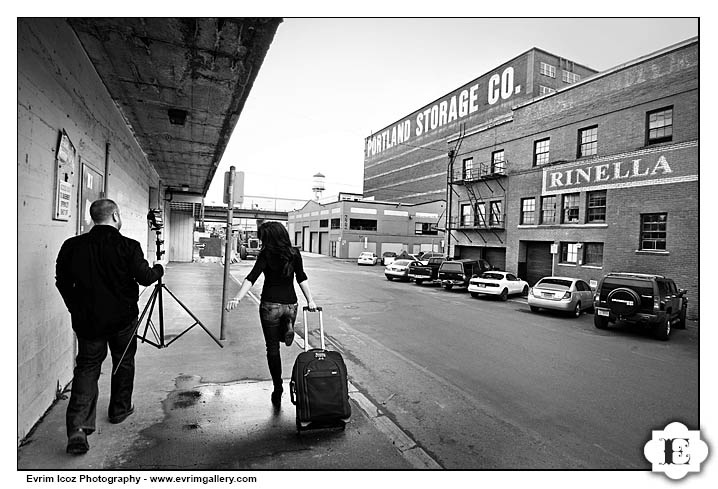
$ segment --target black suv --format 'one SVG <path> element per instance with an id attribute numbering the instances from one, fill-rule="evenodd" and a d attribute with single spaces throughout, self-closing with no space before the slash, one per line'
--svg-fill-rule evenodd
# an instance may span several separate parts
<path id="1" fill-rule="evenodd" d="M 480 275 L 484 272 L 491 269 L 491 265 L 486 260 L 480 259 L 476 260 L 468 259 L 462 259 L 458 260 L 447 260 L 442 262 L 438 270 L 438 278 L 441 282 L 442 286 L 447 290 L 451 289 L 455 286 L 464 287 L 468 287 L 471 278 L 476 275 Z"/>
<path id="2" fill-rule="evenodd" d="M 594 325 L 601 330 L 607 328 L 609 322 L 622 321 L 654 327 L 657 337 L 662 340 L 668 340 L 672 327 L 685 330 L 687 301 L 686 290 L 677 288 L 673 280 L 659 275 L 628 273 L 608 273 L 598 284 L 594 298 Z"/>

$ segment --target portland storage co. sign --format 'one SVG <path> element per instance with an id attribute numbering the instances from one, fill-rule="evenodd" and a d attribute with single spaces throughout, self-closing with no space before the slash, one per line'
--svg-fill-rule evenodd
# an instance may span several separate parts
<path id="1" fill-rule="evenodd" d="M 606 158 L 595 158 L 588 162 L 579 162 L 545 168 L 543 172 L 542 194 L 546 195 L 580 191 L 676 183 L 698 180 L 697 141 L 668 147 L 653 148 Z"/>
<path id="2" fill-rule="evenodd" d="M 497 104 L 508 100 L 522 92 L 521 80 L 526 79 L 526 57 L 516 61 L 517 69 L 512 65 L 507 65 L 479 78 L 472 83 L 459 89 L 393 125 L 367 138 L 365 142 L 365 152 L 368 157 L 374 156 L 388 149 L 407 142 L 414 138 L 425 135 L 473 115 L 484 111 Z"/>

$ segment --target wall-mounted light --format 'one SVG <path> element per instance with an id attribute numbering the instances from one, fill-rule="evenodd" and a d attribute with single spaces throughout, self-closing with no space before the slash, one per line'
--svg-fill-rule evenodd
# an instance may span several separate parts
<path id="1" fill-rule="evenodd" d="M 189 185 L 185 184 L 184 183 L 181 187 L 181 190 L 184 192 L 188 192 L 189 190 Z"/>
<path id="2" fill-rule="evenodd" d="M 171 108 L 173 109 L 168 109 L 168 115 L 170 123 L 174 125 L 178 125 L 182 126 L 185 124 L 188 112 L 182 109 L 177 109 Z"/>

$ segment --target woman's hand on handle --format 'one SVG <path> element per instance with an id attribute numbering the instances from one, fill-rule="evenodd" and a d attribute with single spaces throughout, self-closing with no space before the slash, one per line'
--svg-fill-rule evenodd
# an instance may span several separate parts
<path id="1" fill-rule="evenodd" d="M 316 304 L 313 300 L 308 302 L 307 306 L 311 312 L 315 312 L 317 308 L 317 306 Z"/>

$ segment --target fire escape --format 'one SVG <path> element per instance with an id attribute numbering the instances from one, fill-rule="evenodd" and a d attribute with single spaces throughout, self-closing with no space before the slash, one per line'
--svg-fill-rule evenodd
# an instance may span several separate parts
<path id="1" fill-rule="evenodd" d="M 446 225 L 449 230 L 455 230 L 462 233 L 471 244 L 473 241 L 467 231 L 472 231 L 487 245 L 486 233 L 492 233 L 501 244 L 505 243 L 498 231 L 505 230 L 505 195 L 506 161 L 502 160 L 491 163 L 479 163 L 477 167 L 464 168 L 462 164 L 460 168 L 454 168 L 460 145 L 460 139 L 455 149 L 449 152 L 450 162 L 448 176 L 448 185 L 451 194 L 461 197 L 454 187 L 463 185 L 467 194 L 472 212 L 470 216 L 464 215 L 460 207 L 458 216 L 449 218 Z M 494 211 L 493 206 L 496 201 L 491 199 L 502 195 L 502 207 L 498 216 Z M 479 212 L 480 204 L 483 204 L 483 212 Z"/>

